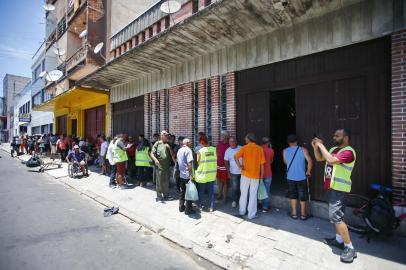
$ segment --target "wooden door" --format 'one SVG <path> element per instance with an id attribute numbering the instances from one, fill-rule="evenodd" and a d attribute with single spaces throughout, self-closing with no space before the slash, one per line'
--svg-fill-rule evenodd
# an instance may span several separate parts
<path id="1" fill-rule="evenodd" d="M 105 119 L 106 115 L 105 110 L 105 105 L 98 107 L 86 110 L 85 113 L 85 137 L 89 139 L 92 143 L 95 140 L 98 134 L 102 135 L 105 134 Z"/>
<path id="2" fill-rule="evenodd" d="M 384 176 L 388 174 L 389 167 L 381 166 L 386 163 L 384 156 L 387 156 L 387 144 L 385 134 L 390 135 L 384 130 L 376 130 L 376 127 L 385 127 L 385 115 L 381 109 L 372 109 L 374 100 L 380 98 L 385 101 L 385 92 L 367 90 L 367 80 L 365 76 L 359 76 L 299 86 L 296 92 L 297 116 L 297 131 L 302 143 L 310 150 L 312 157 L 314 157 L 312 148 L 310 144 L 312 138 L 315 134 L 323 140 L 325 145 L 328 149 L 333 146 L 332 139 L 335 129 L 344 128 L 351 130 L 350 145 L 356 150 L 357 156 L 356 166 L 353 171 L 352 179 L 353 181 L 352 192 L 366 195 L 370 194 L 369 185 L 372 181 L 387 185 L 388 179 Z M 311 192 L 313 199 L 324 200 L 326 194 L 323 188 L 323 182 L 324 162 L 316 162 L 312 177 Z M 370 75 L 369 80 L 374 80 Z M 376 132 L 367 132 L 372 130 Z"/>
<path id="3" fill-rule="evenodd" d="M 63 115 L 65 116 L 61 116 L 57 117 L 57 125 L 58 123 L 57 130 L 57 135 L 66 134 L 67 134 L 67 115 Z"/>
<path id="4" fill-rule="evenodd" d="M 237 132 L 237 138 L 240 144 L 245 144 L 244 140 L 246 133 L 250 132 L 255 134 L 258 142 L 260 142 L 261 137 L 265 136 L 269 136 L 269 112 L 269 98 L 270 100 L 269 92 L 265 91 L 264 92 L 248 93 L 243 97 L 246 102 L 243 103 L 244 107 L 239 109 L 241 110 L 237 117 L 242 117 L 244 120 L 240 122 L 244 124 L 239 127 L 239 132 Z"/>

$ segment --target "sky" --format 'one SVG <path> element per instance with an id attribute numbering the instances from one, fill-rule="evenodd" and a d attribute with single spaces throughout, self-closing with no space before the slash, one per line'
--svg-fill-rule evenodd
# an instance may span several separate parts
<path id="1" fill-rule="evenodd" d="M 24 76 L 31 77 L 31 66 L 33 62 L 32 58 L 44 39 L 45 31 L 45 12 L 43 8 L 45 0 L 0 0 L 0 95 L 2 95 L 2 82 L 6 73 Z"/>

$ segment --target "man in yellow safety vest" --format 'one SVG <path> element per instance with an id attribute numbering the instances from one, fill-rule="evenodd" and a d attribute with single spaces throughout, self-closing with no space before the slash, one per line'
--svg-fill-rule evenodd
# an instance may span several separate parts
<path id="1" fill-rule="evenodd" d="M 344 250 L 343 251 L 340 258 L 342 262 L 350 263 L 358 256 L 352 244 L 347 226 L 343 220 L 345 211 L 345 195 L 350 192 L 352 183 L 351 178 L 351 174 L 355 164 L 356 158 L 356 151 L 349 145 L 350 133 L 347 129 L 339 129 L 335 131 L 333 138 L 335 146 L 329 150 L 323 145 L 323 141 L 316 137 L 312 141 L 315 157 L 317 161 L 325 161 L 324 187 L 328 190 L 329 216 L 330 222 L 335 224 L 336 236 L 335 238 L 328 238 L 324 239 L 326 244 L 337 247 Z"/>

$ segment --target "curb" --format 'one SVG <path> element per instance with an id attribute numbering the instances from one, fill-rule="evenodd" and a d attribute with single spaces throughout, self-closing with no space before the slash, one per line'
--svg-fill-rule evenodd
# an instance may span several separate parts
<path id="1" fill-rule="evenodd" d="M 116 203 L 109 200 L 104 197 L 87 190 L 81 190 L 74 187 L 67 182 L 54 178 L 58 181 L 78 193 L 87 197 L 104 206 L 109 207 L 115 205 L 120 207 L 119 214 L 144 227 L 165 239 L 175 244 L 179 247 L 187 251 L 191 251 L 196 255 L 223 269 L 233 269 L 231 270 L 249 269 L 231 261 L 225 256 L 220 255 L 216 252 L 201 246 L 184 237 L 180 234 L 164 228 L 158 224 L 143 217 L 137 215 L 131 211 L 123 207 Z"/>

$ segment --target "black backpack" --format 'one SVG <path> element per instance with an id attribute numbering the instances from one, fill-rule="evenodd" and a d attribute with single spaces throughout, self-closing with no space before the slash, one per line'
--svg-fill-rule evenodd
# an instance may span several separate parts
<path id="1" fill-rule="evenodd" d="M 375 232 L 380 233 L 387 235 L 391 234 L 395 220 L 395 213 L 391 204 L 388 200 L 379 197 L 372 200 L 370 206 L 367 211 L 365 217 L 367 223 Z"/>

